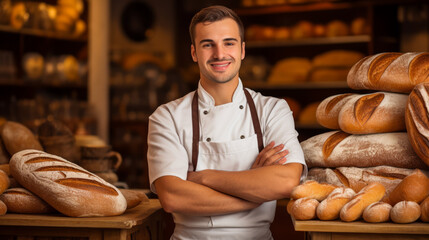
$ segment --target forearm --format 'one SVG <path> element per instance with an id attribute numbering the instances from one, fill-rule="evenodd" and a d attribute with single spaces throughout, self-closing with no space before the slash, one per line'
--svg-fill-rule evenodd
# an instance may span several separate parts
<path id="1" fill-rule="evenodd" d="M 248 210 L 256 207 L 260 205 L 245 200 L 222 193 L 214 190 L 202 185 L 188 181 L 172 176 L 165 176 L 155 181 L 155 184 L 160 201 L 165 211 L 173 213 L 180 213 L 197 216 L 208 216 L 225 214 Z"/>
<path id="2" fill-rule="evenodd" d="M 204 170 L 193 177 L 193 181 L 197 182 L 223 193 L 235 196 L 253 202 L 258 203 L 285 198 L 289 197 L 293 187 L 299 184 L 302 169 L 302 165 L 298 163 L 290 163 L 292 164 L 280 165 L 275 165 L 252 169 L 245 171 L 230 171 Z"/>

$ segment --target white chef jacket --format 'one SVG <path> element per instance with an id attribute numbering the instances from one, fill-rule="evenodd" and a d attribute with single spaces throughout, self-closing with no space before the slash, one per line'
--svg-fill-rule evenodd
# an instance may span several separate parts
<path id="1" fill-rule="evenodd" d="M 215 107 L 215 101 L 199 84 L 198 88 L 199 102 L 200 150 L 198 166 L 196 170 L 211 169 L 237 171 L 248 170 L 259 153 L 251 115 L 244 92 L 241 80 L 239 80 L 239 84 L 233 95 L 232 102 Z M 194 91 L 179 99 L 162 105 L 149 117 L 148 152 L 149 176 L 151 190 L 156 193 L 153 182 L 161 176 L 175 176 L 186 180 L 188 171 L 192 171 L 192 134 L 191 107 Z M 259 207 L 248 211 L 218 216 L 197 217 L 180 214 L 173 214 L 176 226 L 172 239 L 176 239 L 175 235 L 180 236 L 180 239 L 222 239 L 223 234 L 236 237 L 234 239 L 270 239 L 269 226 L 275 215 L 276 201 L 262 203 Z M 285 100 L 272 97 L 267 97 L 248 89 L 254 101 L 262 132 L 264 145 L 274 141 L 277 145 L 283 143 L 289 151 L 286 163 L 300 163 L 305 167 L 301 179 L 302 181 L 307 175 L 307 170 L 302 149 L 297 138 L 298 134 L 295 129 L 292 113 Z M 241 146 L 248 146 L 252 147 L 243 151 L 251 155 L 251 161 L 243 162 L 240 158 L 234 157 L 225 161 L 212 160 L 203 156 L 220 153 L 226 153 L 227 157 L 232 153 L 245 154 L 238 152 L 243 150 Z M 187 233 L 181 235 L 182 231 Z"/>

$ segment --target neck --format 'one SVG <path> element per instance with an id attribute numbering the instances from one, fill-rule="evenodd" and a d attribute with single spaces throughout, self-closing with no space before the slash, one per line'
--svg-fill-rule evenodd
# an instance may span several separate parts
<path id="1" fill-rule="evenodd" d="M 226 83 L 219 84 L 212 81 L 207 81 L 201 80 L 201 84 L 205 91 L 206 91 L 211 95 L 215 102 L 215 106 L 216 106 L 232 102 L 233 95 L 239 83 L 238 78 L 235 79 L 230 81 Z"/>

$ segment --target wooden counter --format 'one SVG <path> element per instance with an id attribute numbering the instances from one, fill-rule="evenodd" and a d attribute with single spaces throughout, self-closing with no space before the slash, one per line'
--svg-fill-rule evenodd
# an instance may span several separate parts
<path id="1" fill-rule="evenodd" d="M 300 221 L 292 219 L 295 231 L 304 231 L 308 233 L 307 236 L 312 240 L 338 240 L 365 239 L 388 240 L 410 240 L 429 239 L 429 224 L 427 223 L 417 222 L 409 224 L 398 224 L 390 222 L 384 223 L 368 223 L 361 221 L 352 222 L 332 221 L 322 221 L 318 220 Z"/>
<path id="2" fill-rule="evenodd" d="M 56 238 L 66 239 L 105 240 L 147 239 L 162 239 L 162 209 L 158 199 L 150 199 L 149 202 L 143 202 L 138 206 L 128 210 L 122 215 L 110 217 L 97 217 L 79 218 L 69 217 L 59 214 L 42 215 L 16 214 L 9 213 L 0 217 L 0 239 L 37 239 L 41 238 L 45 239 Z"/>

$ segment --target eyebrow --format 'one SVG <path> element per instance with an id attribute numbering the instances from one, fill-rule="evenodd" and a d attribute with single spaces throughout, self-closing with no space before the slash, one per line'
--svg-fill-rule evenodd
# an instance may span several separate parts
<path id="1" fill-rule="evenodd" d="M 235 38 L 227 38 L 223 39 L 223 42 L 228 41 L 234 41 L 238 42 L 239 41 Z M 209 39 L 204 39 L 199 42 L 200 44 L 208 42 L 214 42 L 213 40 Z"/>

